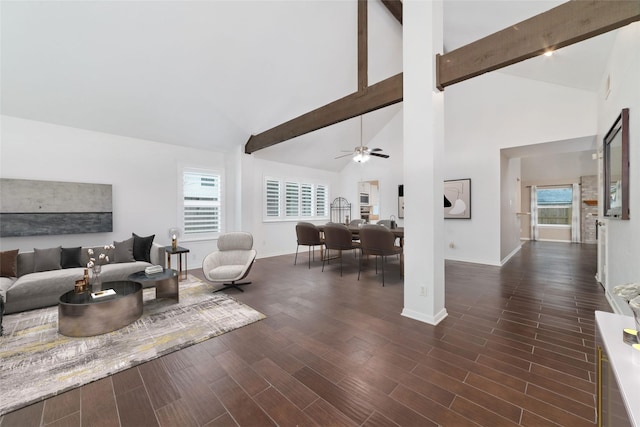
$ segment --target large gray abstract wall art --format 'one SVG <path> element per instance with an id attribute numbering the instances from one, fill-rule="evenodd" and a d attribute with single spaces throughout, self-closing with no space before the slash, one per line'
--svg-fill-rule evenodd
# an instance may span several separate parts
<path id="1" fill-rule="evenodd" d="M 109 232 L 113 232 L 112 205 L 112 184 L 99 184 L 47 181 L 12 179 L 4 179 L 0 180 L 0 237 L 73 234 Z"/>

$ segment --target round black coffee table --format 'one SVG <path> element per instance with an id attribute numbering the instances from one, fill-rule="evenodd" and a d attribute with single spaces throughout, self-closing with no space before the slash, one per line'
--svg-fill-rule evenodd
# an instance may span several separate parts
<path id="1" fill-rule="evenodd" d="M 62 295 L 59 300 L 58 311 L 58 330 L 60 334 L 73 337 L 83 337 L 104 334 L 121 328 L 132 323 L 143 314 L 142 284 L 130 281 L 115 281 L 113 282 L 105 282 L 101 285 L 103 290 L 111 289 L 115 290 L 115 295 L 98 298 L 93 298 L 90 292 L 76 293 L 72 290 Z"/>

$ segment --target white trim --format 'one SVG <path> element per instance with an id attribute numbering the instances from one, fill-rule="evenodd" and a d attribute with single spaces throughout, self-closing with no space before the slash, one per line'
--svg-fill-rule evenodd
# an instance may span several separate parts
<path id="1" fill-rule="evenodd" d="M 501 266 L 503 266 L 515 255 L 520 251 L 522 247 L 522 243 L 516 247 L 513 251 L 504 258 L 501 261 Z"/>
<path id="2" fill-rule="evenodd" d="M 490 260 L 486 260 L 472 259 L 447 256 L 446 255 L 445 260 L 450 261 L 454 261 L 470 263 L 483 265 L 487 265 L 500 267 L 502 265 L 498 262 Z"/>
<path id="3" fill-rule="evenodd" d="M 446 318 L 448 314 L 445 307 L 433 316 L 426 316 L 424 313 L 409 309 L 404 308 L 401 314 L 403 316 L 422 322 L 432 325 L 436 325 Z"/>

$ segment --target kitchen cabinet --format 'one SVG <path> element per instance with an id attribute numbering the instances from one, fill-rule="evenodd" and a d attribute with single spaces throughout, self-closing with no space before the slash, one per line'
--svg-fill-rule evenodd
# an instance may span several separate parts
<path id="1" fill-rule="evenodd" d="M 623 328 L 635 329 L 635 323 L 633 317 L 604 312 L 596 311 L 596 370 L 597 378 L 596 393 L 597 397 L 596 403 L 598 426 L 605 427 L 616 427 L 633 426 L 640 427 L 640 406 L 638 402 L 640 394 L 640 351 L 623 342 Z"/>

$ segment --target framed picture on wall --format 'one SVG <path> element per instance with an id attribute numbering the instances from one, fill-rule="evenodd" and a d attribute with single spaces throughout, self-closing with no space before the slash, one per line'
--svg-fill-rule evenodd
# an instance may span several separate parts
<path id="1" fill-rule="evenodd" d="M 444 183 L 444 219 L 471 219 L 471 179 L 459 179 L 457 180 L 446 180 Z"/>
<path id="2" fill-rule="evenodd" d="M 401 184 L 402 185 L 398 185 L 398 218 L 404 218 L 404 196 L 403 185 Z"/>

